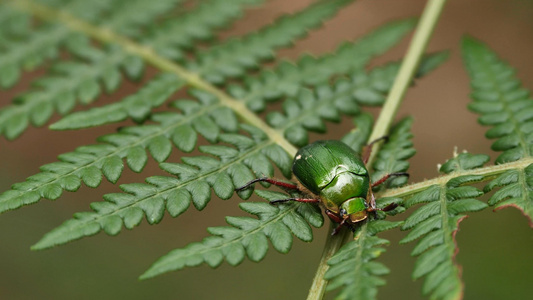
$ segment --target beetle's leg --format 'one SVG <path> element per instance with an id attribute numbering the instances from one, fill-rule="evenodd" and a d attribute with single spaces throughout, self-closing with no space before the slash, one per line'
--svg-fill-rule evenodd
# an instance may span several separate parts
<path id="1" fill-rule="evenodd" d="M 235 189 L 235 191 L 240 191 L 248 188 L 252 185 L 257 182 L 267 182 L 274 185 L 287 189 L 295 190 L 299 190 L 298 186 L 296 184 L 288 183 L 280 181 L 270 178 L 262 177 L 264 178 L 257 178 L 249 182 L 242 186 Z"/>
<path id="2" fill-rule="evenodd" d="M 376 211 L 378 210 L 383 211 L 390 211 L 395 209 L 399 205 L 396 203 L 391 203 L 385 207 L 383 208 L 377 208 L 377 207 L 374 195 L 375 194 L 371 193 L 370 207 L 367 208 L 367 211 L 370 212 L 374 213 L 374 217 L 377 217 Z"/>
<path id="3" fill-rule="evenodd" d="M 386 211 L 384 212 L 394 210 L 397 206 L 398 208 L 398 204 L 393 202 L 394 203 L 391 203 L 385 207 L 381 209 L 379 209 L 377 210 Z"/>
<path id="4" fill-rule="evenodd" d="M 339 223 L 343 222 L 343 219 L 337 214 L 328 209 L 326 209 L 325 212 L 328 217 L 332 220 L 337 223 Z"/>
<path id="5" fill-rule="evenodd" d="M 345 226 L 349 228 L 352 232 L 354 232 L 356 228 L 352 225 L 351 225 L 345 221 L 349 220 L 347 219 L 349 218 L 344 218 L 333 231 L 331 234 L 332 236 L 337 234 L 343 226 Z"/>
<path id="6" fill-rule="evenodd" d="M 293 201 L 307 203 L 317 203 L 321 201 L 320 199 L 304 198 L 286 198 L 288 199 L 283 199 L 270 201 L 270 204 L 275 204 L 282 203 L 290 201 Z"/>
<path id="7" fill-rule="evenodd" d="M 367 212 L 371 212 L 374 213 L 374 217 L 377 217 L 376 213 L 375 213 L 377 209 L 375 198 L 374 194 L 371 192 L 370 194 L 371 198 L 369 202 L 369 207 L 366 208 Z"/>
<path id="8" fill-rule="evenodd" d="M 383 183 L 389 178 L 393 176 L 405 176 L 409 177 L 409 174 L 405 172 L 396 172 L 398 173 L 393 173 L 387 174 L 375 182 L 371 184 L 371 186 L 372 188 L 377 186 Z"/>
<path id="9" fill-rule="evenodd" d="M 349 219 L 347 218 L 341 218 L 341 217 L 330 210 L 326 208 L 325 212 L 328 217 L 333 221 L 336 223 L 338 223 L 338 225 L 333 231 L 331 234 L 332 235 L 336 235 L 342 227 L 343 225 L 348 227 L 351 229 L 349 230 L 355 231 L 355 227 L 352 226 L 345 222 Z"/>
<path id="10" fill-rule="evenodd" d="M 373 145 L 374 144 L 382 140 L 388 141 L 388 136 L 383 136 L 379 138 L 375 140 L 374 140 L 368 144 L 363 148 L 363 153 L 362 158 L 365 165 L 366 165 L 369 159 Z"/>

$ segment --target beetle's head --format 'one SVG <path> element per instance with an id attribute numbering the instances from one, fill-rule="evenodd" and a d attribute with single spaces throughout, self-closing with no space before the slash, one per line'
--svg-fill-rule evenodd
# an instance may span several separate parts
<path id="1" fill-rule="evenodd" d="M 356 223 L 361 221 L 367 218 L 367 211 L 366 200 L 360 196 L 356 198 L 352 198 L 342 203 L 340 209 L 339 213 L 341 218 L 349 218 L 352 223 Z"/>
<path id="2" fill-rule="evenodd" d="M 343 218 L 344 220 L 345 216 L 349 215 L 348 214 L 347 211 L 343 208 L 341 209 L 340 209 L 339 213 L 341 218 Z"/>

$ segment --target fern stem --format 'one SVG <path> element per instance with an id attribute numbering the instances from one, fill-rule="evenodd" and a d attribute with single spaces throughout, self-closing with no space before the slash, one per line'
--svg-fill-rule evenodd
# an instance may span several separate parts
<path id="1" fill-rule="evenodd" d="M 138 56 L 142 58 L 148 63 L 160 70 L 175 74 L 192 86 L 199 89 L 209 92 L 216 96 L 222 104 L 230 108 L 246 122 L 262 130 L 269 138 L 280 146 L 292 156 L 296 155 L 297 149 L 283 137 L 283 132 L 272 128 L 247 108 L 244 102 L 233 98 L 211 84 L 201 78 L 198 74 L 191 72 L 174 62 L 159 55 L 150 47 L 139 44 L 106 28 L 95 26 L 89 23 L 83 21 L 64 11 L 51 9 L 43 5 L 34 2 L 30 0 L 18 0 L 16 1 L 9 1 L 11 5 L 20 10 L 29 13 L 47 21 L 61 23 L 73 30 L 81 32 L 101 42 L 108 43 L 118 44 L 127 52 Z"/>
<path id="2" fill-rule="evenodd" d="M 403 60 L 399 71 L 386 101 L 377 120 L 373 131 L 370 137 L 371 141 L 386 135 L 391 126 L 398 109 L 408 88 L 412 82 L 415 73 L 417 69 L 427 45 L 441 13 L 447 0 L 429 0 L 424 10 L 409 47 L 408 51 Z M 373 161 L 374 156 L 378 153 L 380 144 L 376 144 L 370 157 L 369 161 Z"/>
<path id="3" fill-rule="evenodd" d="M 433 179 L 424 181 L 399 188 L 394 189 L 390 189 L 379 195 L 381 197 L 404 197 L 421 191 L 433 185 L 441 185 L 445 184 L 450 180 L 459 176 L 474 175 L 479 175 L 484 176 L 483 181 L 488 181 L 509 170 L 516 169 L 523 170 L 531 164 L 533 164 L 533 158 L 529 157 L 520 160 L 508 163 L 480 168 L 478 168 L 471 170 L 458 172 L 454 172 L 444 176 L 437 177 Z"/>
<path id="4" fill-rule="evenodd" d="M 391 127 L 392 123 L 407 89 L 411 83 L 426 47 L 446 2 L 446 0 L 429 0 L 422 14 L 421 18 L 402 64 L 386 101 L 381 111 L 369 140 L 374 140 L 386 135 Z M 342 245 L 349 235 L 349 231 L 345 230 L 344 233 L 327 239 L 325 247 L 313 282 L 308 295 L 307 300 L 322 299 L 327 283 L 323 276 L 329 267 L 326 263 L 331 257 Z M 374 146 L 373 151 L 369 159 L 368 165 L 371 165 L 380 147 L 379 143 Z"/>
<path id="5" fill-rule="evenodd" d="M 333 236 L 330 234 L 336 226 L 333 222 L 330 222 L 330 227 L 328 231 L 328 235 L 325 244 L 318 269 L 317 270 L 314 277 L 313 282 L 308 295 L 307 300 L 321 299 L 325 292 L 327 282 L 323 279 L 325 274 L 329 267 L 326 263 L 322 263 L 328 261 L 337 251 L 341 247 L 344 242 L 344 238 L 342 234 L 338 234 Z M 344 230 L 340 232 L 344 232 Z"/>

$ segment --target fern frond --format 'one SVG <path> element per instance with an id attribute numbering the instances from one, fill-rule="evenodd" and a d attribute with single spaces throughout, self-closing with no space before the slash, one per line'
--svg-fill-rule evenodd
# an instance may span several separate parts
<path id="1" fill-rule="evenodd" d="M 379 238 L 375 235 L 380 232 L 398 227 L 403 222 L 393 222 L 382 220 L 376 220 L 362 226 L 354 239 L 343 246 L 333 257 L 328 260 L 330 267 L 324 276 L 329 282 L 327 289 L 328 291 L 343 288 L 334 299 L 376 299 L 377 291 L 378 287 L 386 283 L 380 276 L 385 275 L 389 273 L 389 269 L 379 262 L 374 261 L 386 250 L 379 246 L 390 244 L 388 240 Z"/>
<path id="2" fill-rule="evenodd" d="M 521 87 L 521 82 L 514 77 L 514 70 L 504 62 L 484 44 L 472 38 L 464 38 L 462 47 L 464 60 L 471 77 L 471 84 L 473 91 L 471 95 L 473 102 L 469 104 L 470 109 L 480 114 L 479 123 L 486 126 L 494 126 L 485 134 L 489 138 L 498 140 L 492 144 L 492 150 L 504 152 L 496 160 L 497 164 L 514 161 L 531 156 L 533 141 L 533 103 L 529 91 Z"/>
<path id="3" fill-rule="evenodd" d="M 119 87 L 121 79 L 120 67 L 129 62 L 125 53 L 116 48 L 101 50 L 90 46 L 88 41 L 84 39 L 77 39 L 72 48 L 80 49 L 79 55 L 86 57 L 89 60 L 81 61 L 59 62 L 52 66 L 52 73 L 34 82 L 35 88 L 17 98 L 15 103 L 0 110 L 0 131 L 7 139 L 13 139 L 19 136 L 31 122 L 35 126 L 41 126 L 49 120 L 55 110 L 65 114 L 72 110 L 78 100 L 83 103 L 89 103 L 95 100 L 101 93 L 100 81 L 109 93 Z"/>
<path id="4" fill-rule="evenodd" d="M 409 163 L 407 160 L 413 156 L 417 151 L 413 148 L 411 128 L 413 122 L 412 118 L 404 118 L 391 129 L 388 140 L 381 148 L 375 161 L 372 166 L 374 171 L 371 176 L 372 182 L 375 182 L 388 174 L 402 172 L 406 172 L 409 167 Z M 388 187 L 396 187 L 401 186 L 407 183 L 407 177 L 403 176 L 390 179 L 387 184 Z"/>
<path id="5" fill-rule="evenodd" d="M 222 44 L 217 47 L 212 47 L 217 51 L 209 51 L 201 55 L 201 59 L 194 63 L 188 65 L 189 69 L 211 78 L 229 75 L 228 70 L 240 66 L 242 71 L 246 70 L 248 62 L 257 60 L 264 56 L 258 52 L 269 52 L 274 48 L 286 45 L 295 38 L 302 35 L 307 30 L 320 24 L 325 18 L 335 13 L 342 5 L 347 4 L 350 0 L 337 0 L 335 1 L 324 1 L 311 6 L 300 13 L 284 18 L 278 22 L 246 37 L 241 40 L 236 39 Z M 32 103 L 22 107 L 15 106 L 6 108 L 7 112 L 0 114 L 0 132 L 12 139 L 21 134 L 27 127 L 30 120 L 37 126 L 41 125 L 49 119 L 52 112 L 52 105 L 43 101 L 31 101 Z M 167 8 L 175 4 L 175 0 L 162 1 L 157 5 L 151 5 L 151 1 L 137 0 L 134 6 L 150 6 L 149 13 L 143 14 L 142 19 L 134 14 L 122 13 L 127 10 L 120 7 L 124 6 L 129 7 L 129 2 L 120 2 L 113 8 L 109 18 L 101 24 L 102 28 L 108 27 L 121 33 L 120 28 L 128 28 L 124 34 L 135 35 L 139 25 L 144 25 Z M 99 93 L 99 88 L 97 80 L 92 79 L 75 88 L 84 89 L 86 97 L 95 98 Z M 114 74 L 113 79 L 116 81 L 120 74 L 114 68 L 110 67 L 105 74 Z M 117 105 L 110 108 L 116 113 L 116 110 L 125 110 Z M 38 117 L 32 117 L 30 111 L 37 111 Z M 68 32 L 68 28 L 58 25 L 53 25 Z M 135 61 L 134 67 L 139 64 L 139 59 L 129 57 Z M 68 97 L 68 107 L 72 108 L 72 100 Z M 47 108 L 45 110 L 40 110 L 33 107 L 38 106 Z M 101 124 L 101 121 L 85 123 Z M 75 48 L 85 52 L 84 47 Z M 237 51 L 234 47 L 238 47 L 242 51 Z M 125 65 L 131 65 L 129 60 Z M 132 103 L 126 102 L 122 106 Z M 62 99 L 56 97 L 52 99 Z"/>
<path id="6" fill-rule="evenodd" d="M 274 128 L 280 130 L 291 143 L 297 146 L 302 146 L 308 144 L 308 131 L 322 133 L 327 130 L 323 120 L 337 122 L 341 121 L 341 114 L 354 115 L 360 112 L 359 105 L 368 105 L 377 106 L 382 104 L 391 87 L 399 67 L 399 63 L 390 63 L 385 66 L 373 69 L 367 74 L 361 70 L 353 73 L 349 79 L 341 78 L 335 81 L 332 88 L 329 84 L 318 85 L 314 90 L 301 89 L 295 97 L 287 99 L 283 104 L 284 114 L 273 112 L 267 115 L 267 123 Z M 437 58 L 442 56 L 438 53 Z M 427 72 L 432 69 L 426 68 Z"/>
<path id="7" fill-rule="evenodd" d="M 354 126 L 341 140 L 357 152 L 360 153 L 363 146 L 366 145 L 371 133 L 372 128 L 373 124 L 373 118 L 371 114 L 364 112 L 354 117 L 353 122 Z"/>
<path id="8" fill-rule="evenodd" d="M 333 53 L 316 57 L 305 55 L 301 56 L 297 62 L 282 61 L 275 69 L 262 71 L 258 77 L 250 77 L 245 80 L 245 86 L 231 85 L 228 90 L 232 96 L 244 100 L 249 108 L 254 111 L 262 111 L 265 107 L 265 101 L 279 98 L 283 96 L 294 97 L 302 87 L 324 84 L 334 75 L 346 75 L 362 68 L 374 57 L 383 53 L 393 46 L 413 28 L 415 23 L 413 19 L 391 22 L 376 29 L 354 42 L 343 44 Z"/>
<path id="9" fill-rule="evenodd" d="M 485 186 L 484 191 L 488 192 L 499 186 L 501 188 L 493 194 L 487 203 L 495 208 L 497 210 L 509 207 L 514 207 L 520 210 L 528 218 L 530 227 L 533 227 L 533 164 L 526 166 L 528 167 L 508 171 L 502 174 Z"/>
<path id="10" fill-rule="evenodd" d="M 479 122 L 483 125 L 495 126 L 486 132 L 487 138 L 498 139 L 492 145 L 492 150 L 504 152 L 496 160 L 497 164 L 525 159 L 531 157 L 533 146 L 533 102 L 530 96 L 530 91 L 522 87 L 520 81 L 514 77 L 514 70 L 504 62 L 491 50 L 481 42 L 471 38 L 464 38 L 463 43 L 463 53 L 465 62 L 470 74 L 473 91 L 472 95 L 473 101 L 469 106 L 470 109 L 480 114 Z M 497 187 L 501 188 L 491 196 L 488 203 L 497 210 L 508 207 L 514 207 L 522 211 L 529 220 L 531 228 L 533 225 L 533 196 L 530 183 L 533 173 L 533 165 L 530 164 L 505 172 L 485 186 L 484 191 L 488 192 Z"/>
<path id="11" fill-rule="evenodd" d="M 51 129 L 57 130 L 78 129 L 92 127 L 122 121 L 128 118 L 132 119 L 136 122 L 141 123 L 147 119 L 153 108 L 160 106 L 176 91 L 184 84 L 176 75 L 169 73 L 163 73 L 147 83 L 135 93 L 126 97 L 119 102 L 70 114 L 50 126 Z"/>
<path id="12" fill-rule="evenodd" d="M 184 0 L 160 0 L 156 1 L 146 0 L 131 0 L 129 1 L 115 1 L 112 5 L 112 11 L 104 20 L 100 25 L 115 31 L 120 34 L 133 38 L 141 36 L 143 27 L 155 21 L 157 17 L 165 13 Z"/>
<path id="13" fill-rule="evenodd" d="M 94 234 L 102 230 L 111 235 L 119 234 L 123 223 L 126 228 L 130 229 L 139 224 L 145 214 L 149 224 L 160 223 L 165 209 L 174 217 L 184 212 L 192 202 L 198 210 L 203 210 L 211 198 L 211 188 L 220 199 L 228 199 L 233 195 L 234 189 L 255 178 L 254 171 L 262 176 L 273 176 L 273 162 L 284 171 L 286 175 L 290 174 L 290 157 L 274 143 L 266 139 L 266 136 L 256 129 L 243 124 L 243 128 L 251 134 L 251 138 L 236 134 L 220 134 L 219 140 L 235 147 L 218 145 L 200 146 L 199 150 L 209 155 L 202 156 L 182 157 L 183 163 L 162 163 L 159 167 L 179 178 L 160 176 L 148 177 L 145 184 L 124 184 L 119 187 L 126 193 L 109 194 L 104 196 L 105 202 L 95 202 L 90 205 L 95 212 L 76 214 L 73 219 L 66 222 L 46 235 L 32 248 L 41 249 L 60 244 Z M 148 148 L 155 157 L 167 158 L 170 145 L 167 137 L 151 138 Z M 242 198 L 247 199 L 252 194 L 250 190 L 238 192 Z M 117 156 L 117 165 L 121 161 Z M 144 156 L 142 161 L 147 161 Z M 115 169 L 115 174 L 120 172 Z"/>
<path id="14" fill-rule="evenodd" d="M 69 30 L 57 25 L 45 26 L 33 31 L 22 39 L 18 40 L 4 40 L 0 52 L 0 85 L 3 89 L 10 87 L 17 83 L 21 74 L 21 68 L 31 70 L 42 64 L 45 61 L 57 57 L 60 44 L 64 41 L 69 34 Z"/>
<path id="15" fill-rule="evenodd" d="M 140 278 L 147 279 L 171 271 L 179 270 L 185 267 L 195 266 L 205 263 L 212 267 L 217 267 L 225 260 L 231 265 L 238 265 L 246 256 L 253 261 L 259 261 L 264 258 L 268 249 L 268 238 L 276 250 L 282 253 L 287 253 L 292 245 L 292 234 L 304 241 L 309 242 L 313 240 L 312 231 L 310 225 L 320 228 L 323 224 L 323 217 L 315 205 L 301 203 L 293 203 L 277 205 L 271 205 L 267 203 L 252 203 L 240 203 L 239 206 L 242 210 L 258 217 L 259 218 L 243 217 L 226 217 L 226 222 L 232 226 L 208 228 L 209 233 L 213 235 L 204 239 L 202 242 L 190 244 L 183 248 L 174 250 L 162 257 L 151 266 Z M 287 194 L 267 191 L 258 191 L 258 194 L 268 200 L 288 198 Z"/>
<path id="16" fill-rule="evenodd" d="M 143 72 L 143 62 L 137 57 L 133 57 L 118 46 L 108 46 L 103 50 L 93 47 L 88 40 L 78 34 L 74 34 L 66 27 L 59 24 L 48 24 L 37 29 L 34 34 L 39 34 L 37 38 L 30 36 L 31 41 L 36 43 L 43 41 L 53 46 L 54 55 L 61 43 L 67 44 L 66 49 L 83 61 L 60 62 L 53 65 L 51 74 L 37 80 L 35 90 L 19 97 L 16 103 L 3 109 L 0 113 L 0 131 L 9 139 L 13 139 L 20 135 L 27 127 L 30 122 L 35 126 L 41 126 L 50 119 L 53 111 L 57 109 L 60 113 L 65 114 L 73 108 L 77 98 L 83 103 L 88 103 L 94 100 L 101 92 L 100 81 L 108 92 L 115 90 L 120 84 L 122 76 L 120 70 L 121 66 L 130 78 L 137 79 Z M 89 6 L 86 1 L 73 1 L 66 6 L 65 10 L 77 16 L 81 16 L 91 20 L 107 10 L 107 15 L 101 26 L 129 35 L 133 35 L 159 15 L 176 4 L 177 0 L 157 1 L 156 5 L 152 1 L 138 0 L 133 2 L 129 1 L 120 1 L 109 4 L 104 1 L 96 1 Z M 27 51 L 35 51 L 40 55 L 47 55 L 50 51 L 36 47 L 29 47 L 25 41 L 22 47 Z M 0 71 L 3 59 L 12 66 L 17 65 L 17 59 L 7 54 L 0 56 Z M 1 74 L 12 79 L 19 76 L 11 71 L 16 69 L 10 68 Z M 15 55 L 22 57 L 29 56 L 23 52 L 13 48 Z M 129 9 L 138 9 L 142 7 L 142 14 L 133 14 Z M 30 56 L 31 60 L 39 61 L 39 58 Z M 43 30 L 55 30 L 52 32 L 39 32 Z M 15 5 L 25 5 L 25 1 L 20 3 Z M 136 105 L 140 101 L 134 101 Z M 130 110 L 134 108 L 130 105 Z"/>
<path id="17" fill-rule="evenodd" d="M 295 14 L 283 16 L 270 25 L 262 28 L 256 32 L 251 33 L 241 38 L 230 39 L 212 47 L 205 51 L 197 53 L 196 61 L 185 65 L 188 69 L 199 74 L 208 81 L 215 84 L 222 84 L 226 78 L 235 78 L 242 77 L 248 69 L 254 68 L 258 68 L 258 62 L 273 58 L 273 50 L 285 46 L 290 45 L 295 39 L 303 36 L 311 29 L 320 25 L 326 19 L 332 16 L 345 5 L 346 5 L 354 0 L 330 0 L 326 1 L 318 1 Z"/>
<path id="18" fill-rule="evenodd" d="M 18 29 L 17 36 L 11 39 L 4 39 L 0 51 L 0 87 L 6 88 L 11 86 L 18 82 L 21 73 L 21 69 L 32 70 L 39 66 L 48 60 L 57 58 L 59 49 L 73 33 L 67 28 L 58 24 L 46 24 L 37 28 L 25 26 Z M 75 15 L 85 16 L 87 15 L 96 16 L 101 15 L 109 6 L 103 1 L 95 1 L 90 5 L 86 5 L 86 1 L 78 0 L 66 4 L 60 8 Z M 13 18 L 17 19 L 20 12 L 11 8 L 10 5 L 23 5 L 25 4 L 14 1 L 12 3 L 0 3 L 0 10 L 13 13 L 13 16 L 8 15 L 7 18 Z M 25 27 L 27 31 L 21 32 Z M 8 26 L 6 29 L 12 28 L 12 26 Z"/>
<path id="19" fill-rule="evenodd" d="M 185 50 L 193 47 L 197 40 L 204 41 L 212 39 L 214 35 L 213 30 L 222 26 L 226 26 L 233 20 L 241 16 L 242 11 L 246 5 L 258 4 L 264 0 L 234 0 L 230 1 L 220 0 L 209 0 L 204 1 L 185 13 L 177 17 L 166 20 L 162 23 L 149 29 L 148 36 L 141 39 L 142 43 L 151 47 L 154 51 L 167 58 L 178 61 L 183 61 L 185 58 Z"/>
<path id="20" fill-rule="evenodd" d="M 471 186 L 462 186 L 483 180 L 483 176 L 466 175 L 456 177 L 441 185 L 434 185 L 406 200 L 404 205 L 408 208 L 418 204 L 425 203 L 406 219 L 401 230 L 410 230 L 409 234 L 399 243 L 405 243 L 420 239 L 411 254 L 418 257 L 413 273 L 413 280 L 425 276 L 427 276 L 423 286 L 423 295 L 429 295 L 433 299 L 461 299 L 463 292 L 460 267 L 455 262 L 455 256 L 458 251 L 455 241 L 455 236 L 457 232 L 459 223 L 466 217 L 465 213 L 480 211 L 488 206 L 484 203 L 475 199 L 484 193 L 480 190 Z M 442 172 L 461 172 L 480 167 L 489 160 L 487 155 L 472 155 L 468 153 L 463 153 L 448 161 L 441 169 Z"/>
<path id="21" fill-rule="evenodd" d="M 370 58 L 385 51 L 402 37 L 412 28 L 413 20 L 406 20 L 399 22 L 393 22 L 374 31 L 358 41 L 355 45 L 346 44 L 337 51 L 337 55 L 327 55 L 314 59 L 310 57 L 300 59 L 299 65 L 294 65 L 286 61 L 281 63 L 275 73 L 279 75 L 275 81 L 270 80 L 265 82 L 262 78 L 256 79 L 255 83 L 248 83 L 252 89 L 247 91 L 243 87 L 236 85 L 230 86 L 230 91 L 248 104 L 249 108 L 260 110 L 257 105 L 264 107 L 265 103 L 261 99 L 268 99 L 273 96 L 273 92 L 277 93 L 285 90 L 284 86 L 291 85 L 291 91 L 303 85 L 303 81 L 307 82 L 312 79 L 315 83 L 320 82 L 327 84 L 327 80 L 334 74 L 345 74 L 345 70 L 352 68 L 359 68 L 364 66 Z M 160 80 L 156 79 L 147 84 L 144 89 L 152 96 L 144 95 L 133 95 L 125 98 L 120 102 L 71 114 L 51 126 L 52 129 L 62 130 L 83 128 L 121 121 L 129 117 L 138 122 L 145 118 L 149 108 L 161 105 L 164 95 L 171 91 L 179 88 L 180 83 L 176 82 L 175 88 L 172 87 L 172 82 L 165 79 L 171 77 L 164 75 L 160 78 L 163 82 L 161 86 Z M 369 83 L 365 85 L 365 79 L 368 75 L 363 75 L 361 70 L 353 74 L 359 78 L 352 83 L 362 86 L 373 85 L 378 89 L 383 90 L 383 84 L 378 79 L 389 82 L 391 78 L 379 78 L 385 76 L 394 76 L 397 67 L 388 67 L 395 70 L 391 72 L 375 71 L 376 75 L 370 75 Z M 433 67 L 444 60 L 442 54 L 427 56 L 424 62 L 433 63 Z M 157 95 L 157 92 L 148 92 L 152 90 L 151 86 L 165 92 L 161 95 Z M 430 71 L 432 67 L 425 67 L 420 76 Z M 341 63 L 342 59 L 352 55 L 356 59 L 350 59 Z M 287 66 L 296 67 L 293 71 L 287 71 Z M 203 5 L 199 8 L 203 12 Z M 266 72 L 263 72 L 261 76 L 265 76 Z M 306 76 L 314 72 L 313 76 Z M 316 80 L 319 76 L 322 80 Z M 246 2 L 251 0 L 242 0 Z M 322 70 L 316 73 L 318 69 Z"/>
<path id="22" fill-rule="evenodd" d="M 3 43 L 7 42 L 10 39 L 16 38 L 20 38 L 30 34 L 30 30 L 31 26 L 30 16 L 19 11 L 7 5 L 0 4 L 0 40 Z"/>
<path id="23" fill-rule="evenodd" d="M 189 152 L 195 147 L 198 133 L 211 142 L 219 141 L 222 130 L 229 132 L 234 132 L 238 130 L 238 124 L 234 113 L 221 105 L 218 99 L 210 94 L 198 91 L 191 91 L 199 102 L 189 100 L 176 101 L 175 106 L 180 109 L 182 113 L 161 113 L 153 116 L 154 124 L 122 128 L 118 133 L 103 136 L 99 138 L 100 144 L 80 147 L 73 152 L 59 155 L 60 162 L 43 166 L 40 173 L 28 178 L 26 182 L 13 185 L 12 190 L 0 195 L 0 212 L 18 208 L 23 205 L 35 203 L 42 198 L 51 199 L 57 199 L 61 194 L 63 190 L 73 191 L 78 189 L 80 185 L 80 180 L 90 187 L 97 187 L 101 180 L 102 173 L 108 166 L 109 161 L 113 167 L 116 161 L 125 158 L 128 165 L 134 172 L 141 172 L 147 160 L 146 149 L 150 151 L 156 161 L 161 162 L 167 159 L 172 149 L 172 143 L 182 151 Z M 286 176 L 290 173 L 290 159 L 284 150 L 275 148 L 274 143 L 270 141 L 261 148 L 273 162 L 278 163 Z M 256 129 L 246 127 L 256 140 L 266 140 L 265 135 Z M 110 176 L 104 173 L 109 181 L 116 182 L 121 172 L 117 171 Z M 236 137 L 233 142 L 240 141 Z"/>

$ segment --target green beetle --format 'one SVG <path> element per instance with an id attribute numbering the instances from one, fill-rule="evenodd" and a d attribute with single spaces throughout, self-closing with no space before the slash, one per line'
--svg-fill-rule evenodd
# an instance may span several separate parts
<path id="1" fill-rule="evenodd" d="M 282 202 L 293 201 L 313 203 L 322 203 L 329 218 L 339 224 L 332 234 L 336 233 L 344 225 L 354 230 L 354 225 L 366 219 L 368 214 L 377 210 L 372 188 L 383 183 L 391 176 L 408 176 L 407 172 L 388 174 L 374 183 L 370 182 L 369 173 L 365 166 L 368 159 L 368 155 L 363 159 L 350 147 L 341 141 L 331 140 L 318 141 L 301 148 L 295 156 L 292 168 L 293 173 L 297 180 L 298 184 L 284 182 L 269 178 L 258 178 L 235 190 L 244 190 L 256 182 L 263 181 L 279 186 L 287 190 L 298 191 L 301 197 L 273 201 L 269 202 L 273 204 Z M 386 211 L 396 208 L 394 203 L 380 210 Z M 368 146 L 370 148 L 373 143 Z"/>

